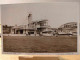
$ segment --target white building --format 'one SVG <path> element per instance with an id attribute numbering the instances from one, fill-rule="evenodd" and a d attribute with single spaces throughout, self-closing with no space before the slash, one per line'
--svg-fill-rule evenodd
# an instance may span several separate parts
<path id="1" fill-rule="evenodd" d="M 58 33 L 61 34 L 68 34 L 77 35 L 77 22 L 72 22 L 64 24 L 58 28 Z"/>

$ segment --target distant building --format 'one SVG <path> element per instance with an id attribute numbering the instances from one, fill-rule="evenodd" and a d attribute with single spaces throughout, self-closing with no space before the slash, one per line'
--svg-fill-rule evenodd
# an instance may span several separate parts
<path id="1" fill-rule="evenodd" d="M 24 34 L 34 36 L 46 36 L 44 35 L 48 36 L 52 36 L 53 34 L 53 30 L 48 24 L 48 20 L 44 19 L 45 20 L 36 21 L 32 21 L 32 14 L 29 14 L 28 17 L 28 25 L 23 25 L 17 26 L 17 25 L 9 27 L 10 26 L 5 27 L 7 26 L 3 26 L 3 30 L 5 34 Z M 8 31 L 7 32 L 7 30 L 8 30 Z"/>
<path id="2" fill-rule="evenodd" d="M 34 21 L 29 24 L 28 25 L 28 34 L 41 35 L 51 35 L 52 31 L 53 32 L 49 25 L 48 24 L 48 20 L 43 20 L 39 21 Z"/>
<path id="3" fill-rule="evenodd" d="M 27 33 L 26 30 L 26 25 L 22 25 L 18 26 L 17 25 L 13 26 L 11 30 L 11 34 L 26 34 Z"/>
<path id="4" fill-rule="evenodd" d="M 18 25 L 13 26 L 9 26 L 5 25 L 3 27 L 3 34 L 24 34 L 32 36 L 47 36 L 60 35 L 77 35 L 77 23 L 76 22 L 72 22 L 61 25 L 59 28 L 51 28 L 49 24 L 48 26 L 48 20 L 46 19 L 38 21 L 32 21 L 32 14 L 29 14 L 28 17 L 28 24 L 26 25 L 22 25 L 18 26 Z"/>
<path id="5" fill-rule="evenodd" d="M 69 34 L 73 35 L 77 35 L 77 22 L 72 22 L 64 24 L 58 28 L 58 34 L 68 34 L 71 35 Z"/>
<path id="6" fill-rule="evenodd" d="M 3 34 L 10 34 L 11 32 L 12 27 L 11 26 L 3 25 Z"/>
<path id="7" fill-rule="evenodd" d="M 32 21 L 32 14 L 29 14 L 28 19 L 28 29 L 27 30 L 29 35 L 33 35 L 37 36 L 41 35 L 39 36 L 46 35 L 51 35 L 52 31 L 49 25 L 48 24 L 48 20 L 45 19 L 40 21 Z"/>

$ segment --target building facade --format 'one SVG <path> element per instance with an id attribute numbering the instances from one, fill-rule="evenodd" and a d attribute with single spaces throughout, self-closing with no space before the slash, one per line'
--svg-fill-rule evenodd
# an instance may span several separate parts
<path id="1" fill-rule="evenodd" d="M 77 35 L 77 22 L 72 22 L 64 24 L 58 28 L 58 33 L 61 34 L 66 34 L 73 35 Z"/>
<path id="2" fill-rule="evenodd" d="M 9 30 L 9 33 L 8 34 L 26 34 L 26 35 L 30 35 L 30 36 L 45 36 L 46 35 L 46 36 L 52 36 L 53 35 L 53 31 L 52 28 L 48 25 L 48 20 L 47 19 L 41 20 L 40 21 L 32 21 L 32 14 L 30 14 L 28 15 L 28 24 L 27 25 L 20 25 L 20 26 L 16 25 L 15 26 L 11 26 L 11 28 L 6 27 L 6 29 L 8 29 Z M 7 31 L 5 31 L 5 27 L 3 27 L 4 29 L 3 31 L 5 32 L 5 34 L 7 34 Z M 4 34 L 4 33 L 3 34 Z"/>
<path id="3" fill-rule="evenodd" d="M 28 17 L 28 24 L 24 25 L 19 25 L 21 26 L 16 25 L 14 26 L 10 26 L 4 25 L 3 28 L 3 34 L 25 34 L 31 36 L 47 36 L 60 35 L 77 35 L 77 23 L 76 22 L 72 22 L 61 25 L 59 28 L 51 28 L 49 24 L 48 26 L 48 21 L 49 20 L 45 19 L 38 21 L 32 21 L 32 14 L 29 14 Z"/>

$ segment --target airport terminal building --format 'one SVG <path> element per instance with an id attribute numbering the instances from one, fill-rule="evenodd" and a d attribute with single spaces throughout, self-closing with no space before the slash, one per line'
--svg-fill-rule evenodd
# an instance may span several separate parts
<path id="1" fill-rule="evenodd" d="M 51 28 L 50 24 L 49 26 L 48 24 L 48 20 L 46 19 L 38 21 L 32 21 L 32 14 L 29 14 L 28 17 L 28 24 L 27 25 L 23 25 L 17 26 L 19 25 L 11 26 L 3 25 L 3 34 L 24 34 L 32 36 L 47 36 L 60 35 L 77 35 L 77 23 L 75 22 L 70 22 L 62 25 L 58 28 Z"/>

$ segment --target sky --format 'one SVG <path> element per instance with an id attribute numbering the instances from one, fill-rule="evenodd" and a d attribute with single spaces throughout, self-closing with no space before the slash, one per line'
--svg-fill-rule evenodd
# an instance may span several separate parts
<path id="1" fill-rule="evenodd" d="M 1 8 L 1 19 L 2 25 L 6 25 L 5 24 L 12 26 L 17 25 L 27 25 L 28 21 L 27 17 L 29 13 L 32 13 L 32 20 L 35 21 L 39 20 L 46 19 L 48 20 L 48 24 L 53 28 L 56 28 L 66 23 L 71 22 L 78 22 L 79 18 L 79 4 L 76 2 L 55 2 L 53 3 L 33 3 L 19 4 L 14 4 L 2 5 Z"/>

